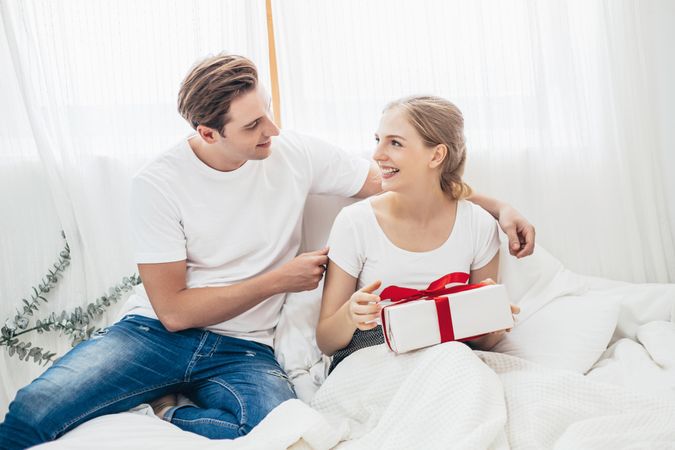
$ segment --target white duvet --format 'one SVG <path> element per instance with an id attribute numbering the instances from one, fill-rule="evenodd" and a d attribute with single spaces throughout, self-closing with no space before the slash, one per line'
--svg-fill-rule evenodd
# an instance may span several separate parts
<path id="1" fill-rule="evenodd" d="M 310 404 L 295 399 L 282 404 L 248 435 L 233 441 L 212 441 L 184 431 L 156 418 L 147 406 L 135 411 L 101 417 L 84 424 L 54 442 L 39 446 L 47 450 L 106 448 L 209 449 L 309 449 L 450 449 L 619 449 L 624 448 L 675 449 L 675 285 L 638 285 L 585 277 L 564 270 L 556 259 L 538 248 L 538 255 L 517 262 L 512 258 L 502 259 L 502 274 L 512 299 L 524 309 L 514 331 L 500 345 L 500 352 L 472 352 L 462 344 L 448 343 L 396 357 L 383 346 L 361 350 L 343 361 L 322 385 L 324 364 L 313 342 L 312 324 L 316 319 L 318 301 L 305 294 L 287 300 L 277 336 L 277 354 L 295 381 L 299 396 Z"/>
<path id="2" fill-rule="evenodd" d="M 339 367 L 318 392 L 312 404 L 328 421 L 342 443 L 339 448 L 461 449 L 502 448 L 560 448 L 571 449 L 594 448 L 653 448 L 675 446 L 675 401 L 642 395 L 608 384 L 596 382 L 572 372 L 548 369 L 517 358 L 495 353 L 472 352 L 463 344 L 449 343 L 412 354 L 394 357 L 383 347 L 363 350 Z M 309 445 L 326 449 L 337 442 L 327 441 L 335 435 L 310 431 Z M 315 435 L 324 436 L 324 440 L 316 439 Z"/>
<path id="3" fill-rule="evenodd" d="M 512 356 L 487 352 L 473 352 L 462 344 L 448 343 L 416 352 L 395 356 L 382 346 L 361 350 L 343 362 L 319 389 L 310 406 L 298 400 L 289 401 L 281 405 L 247 436 L 233 441 L 211 441 L 185 432 L 146 414 L 148 410 L 102 417 L 85 424 L 45 448 L 187 448 L 296 449 L 328 449 L 336 446 L 341 449 L 504 449 L 675 448 L 675 401 L 666 397 L 652 396 L 594 380 L 570 371 L 550 369 Z"/>

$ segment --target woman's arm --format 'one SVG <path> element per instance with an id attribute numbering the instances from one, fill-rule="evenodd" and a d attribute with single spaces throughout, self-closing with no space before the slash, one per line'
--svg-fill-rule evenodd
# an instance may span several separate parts
<path id="1" fill-rule="evenodd" d="M 470 279 L 469 283 L 474 284 L 482 282 L 489 279 L 496 282 L 498 276 L 499 266 L 499 250 L 490 261 L 484 266 L 480 268 L 475 270 L 471 270 L 470 275 Z"/>
<path id="2" fill-rule="evenodd" d="M 498 274 L 499 260 L 499 250 L 489 263 L 479 269 L 471 271 L 470 276 L 470 283 L 473 284 L 484 282 L 488 282 L 489 284 L 493 284 L 497 278 Z M 504 336 L 505 330 L 501 330 L 495 332 L 489 333 L 477 339 L 472 340 L 467 343 L 470 347 L 479 350 L 489 350 L 497 344 Z M 519 312 L 519 308 L 515 305 L 511 305 L 512 313 L 516 314 Z"/>
<path id="3" fill-rule="evenodd" d="M 321 351 L 329 356 L 348 345 L 356 329 L 366 330 L 376 327 L 376 323 L 365 323 L 378 318 L 380 309 L 378 303 L 380 299 L 377 295 L 371 293 L 381 285 L 378 281 L 356 292 L 357 279 L 346 272 L 329 259 L 325 281 L 320 315 L 316 333 L 317 343 Z"/>

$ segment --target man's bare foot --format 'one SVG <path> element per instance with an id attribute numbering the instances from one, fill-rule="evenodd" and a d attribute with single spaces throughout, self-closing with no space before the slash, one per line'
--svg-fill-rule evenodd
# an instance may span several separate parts
<path id="1" fill-rule="evenodd" d="M 177 397 L 174 393 L 170 393 L 156 399 L 150 403 L 150 405 L 157 416 L 163 420 L 165 420 L 164 416 L 168 409 L 177 405 Z"/>

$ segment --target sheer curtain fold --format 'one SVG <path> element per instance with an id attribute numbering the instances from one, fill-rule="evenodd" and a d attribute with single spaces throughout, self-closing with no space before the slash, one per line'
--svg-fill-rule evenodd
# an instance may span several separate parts
<path id="1" fill-rule="evenodd" d="M 165 0 L 136 1 L 72 0 L 67 2 L 0 0 L 2 31 L 0 35 L 2 86 L 11 95 L 0 106 L 0 173 L 8 175 L 0 178 L 2 205 L 13 207 L 1 220 L 3 235 L 0 323 L 13 317 L 23 298 L 31 295 L 31 287 L 38 284 L 61 250 L 60 230 L 64 229 L 70 245 L 72 264 L 35 317 L 41 318 L 93 302 L 128 275 L 136 272 L 129 236 L 127 208 L 131 175 L 150 159 L 192 131 L 176 113 L 177 89 L 189 66 L 206 55 L 227 52 L 243 54 L 257 62 L 262 82 L 267 84 L 268 74 L 264 0 L 209 1 Z M 0 355 L 0 417 L 17 390 L 45 369 L 10 356 L 3 350 Z M 69 348 L 68 338 L 50 333 L 39 335 L 32 333 L 21 337 L 61 354 Z M 102 326 L 114 318 L 118 308 L 113 306 L 109 314 L 95 325 Z"/>
<path id="2" fill-rule="evenodd" d="M 469 150 L 466 177 L 476 189 L 514 204 L 537 226 L 538 240 L 570 268 L 581 273 L 636 282 L 675 282 L 675 225 L 667 208 L 675 199 L 675 193 L 666 190 L 660 161 L 672 150 L 658 136 L 669 132 L 658 117 L 674 107 L 664 102 L 657 115 L 655 105 L 660 97 L 672 98 L 675 90 L 670 82 L 657 83 L 653 74 L 662 70 L 663 62 L 675 60 L 668 46 L 675 38 L 671 23 L 675 17 L 674 4 L 659 0 L 641 2 L 633 0 L 601 1 L 559 0 L 544 2 L 529 0 L 427 1 L 423 3 L 391 0 L 324 2 L 286 0 L 275 3 L 285 126 L 312 132 L 364 153 L 369 153 L 380 112 L 387 102 L 404 95 L 433 93 L 450 99 L 464 111 Z M 669 18 L 657 21 L 652 9 Z"/>

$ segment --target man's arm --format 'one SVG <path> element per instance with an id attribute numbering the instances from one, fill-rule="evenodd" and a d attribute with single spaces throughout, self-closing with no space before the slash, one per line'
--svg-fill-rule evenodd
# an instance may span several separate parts
<path id="1" fill-rule="evenodd" d="M 175 332 L 190 328 L 202 328 L 234 318 L 274 295 L 285 292 L 297 292 L 316 288 L 324 272 L 324 267 L 327 262 L 327 249 L 302 254 L 278 268 L 238 283 L 220 287 L 186 288 L 186 261 L 152 264 L 138 264 L 140 275 L 153 308 L 162 324 L 170 331 Z"/>
<path id="2" fill-rule="evenodd" d="M 376 194 L 380 194 L 382 190 L 381 185 L 382 178 L 381 177 L 381 172 L 376 162 L 372 162 L 366 179 L 360 191 L 353 196 L 355 198 L 366 198 Z"/>
<path id="3" fill-rule="evenodd" d="M 526 256 L 531 255 L 534 249 L 535 235 L 535 228 L 519 212 L 509 205 L 493 198 L 474 193 L 466 199 L 478 205 L 479 205 L 497 219 L 500 227 L 508 237 L 510 254 L 519 258 Z"/>

